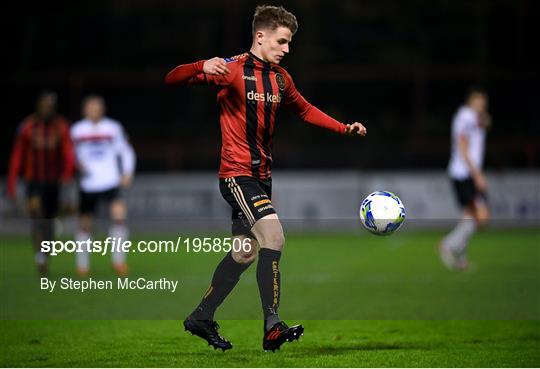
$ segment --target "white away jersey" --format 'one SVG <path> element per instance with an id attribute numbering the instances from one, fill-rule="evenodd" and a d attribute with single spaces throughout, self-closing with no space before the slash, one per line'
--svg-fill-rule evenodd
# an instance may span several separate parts
<path id="1" fill-rule="evenodd" d="M 71 136 L 74 146 L 77 163 L 81 171 L 80 186 L 84 192 L 97 192 L 109 190 L 120 185 L 122 174 L 132 175 L 135 168 L 135 153 L 126 138 L 121 123 L 104 116 L 98 123 L 85 119 L 76 122 L 71 128 Z"/>
<path id="2" fill-rule="evenodd" d="M 449 176 L 453 179 L 462 180 L 471 176 L 470 172 L 463 157 L 459 151 L 459 136 L 464 135 L 468 141 L 468 154 L 473 164 L 476 168 L 481 169 L 483 164 L 485 140 L 485 129 L 480 125 L 478 113 L 466 106 L 462 106 L 458 110 L 453 119 L 452 126 L 452 133 L 451 155 L 448 170 Z"/>

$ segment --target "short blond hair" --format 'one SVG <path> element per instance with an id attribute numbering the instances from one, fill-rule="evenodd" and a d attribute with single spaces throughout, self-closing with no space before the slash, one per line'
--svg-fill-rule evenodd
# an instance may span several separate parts
<path id="1" fill-rule="evenodd" d="M 292 33 L 294 35 L 298 29 L 298 23 L 296 17 L 281 6 L 263 5 L 257 6 L 253 17 L 252 28 L 253 35 L 257 30 L 266 29 L 274 30 L 281 26 L 289 29 Z"/>

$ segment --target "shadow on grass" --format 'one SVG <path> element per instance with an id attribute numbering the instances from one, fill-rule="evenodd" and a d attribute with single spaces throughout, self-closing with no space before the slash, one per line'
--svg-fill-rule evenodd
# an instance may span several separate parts
<path id="1" fill-rule="evenodd" d="M 345 344 L 337 346 L 300 347 L 295 347 L 295 351 L 304 353 L 310 355 L 320 354 L 327 355 L 341 355 L 347 353 L 363 351 L 376 351 L 399 350 L 430 350 L 434 347 L 426 345 L 415 345 L 404 343 L 371 342 L 365 342 L 367 343 L 349 344 Z"/>

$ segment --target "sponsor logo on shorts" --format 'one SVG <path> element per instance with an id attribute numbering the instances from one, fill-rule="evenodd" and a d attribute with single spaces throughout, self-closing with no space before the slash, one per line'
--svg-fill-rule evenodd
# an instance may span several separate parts
<path id="1" fill-rule="evenodd" d="M 273 207 L 270 203 L 269 205 L 264 206 L 256 210 L 259 212 L 259 213 L 264 211 L 266 210 L 273 209 Z"/>
<path id="2" fill-rule="evenodd" d="M 261 205 L 271 203 L 271 200 L 267 199 L 263 199 L 263 200 L 258 201 L 253 204 L 254 207 L 257 207 Z"/>
<path id="3" fill-rule="evenodd" d="M 257 200 L 263 198 L 263 199 L 267 199 L 269 197 L 265 194 L 258 194 L 251 197 L 252 202 L 253 200 Z"/>

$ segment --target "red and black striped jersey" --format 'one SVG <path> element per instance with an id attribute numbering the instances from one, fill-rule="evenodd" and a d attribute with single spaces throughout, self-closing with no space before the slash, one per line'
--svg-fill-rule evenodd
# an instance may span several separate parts
<path id="1" fill-rule="evenodd" d="M 10 161 L 7 183 L 7 192 L 10 196 L 15 194 L 17 176 L 22 172 L 22 177 L 28 182 L 51 183 L 70 180 L 74 167 L 74 156 L 67 122 L 62 116 L 56 115 L 46 121 L 33 114 L 22 121 L 16 138 Z"/>
<path id="2" fill-rule="evenodd" d="M 180 65 L 168 73 L 165 80 L 167 83 L 205 84 L 218 86 L 217 100 L 220 107 L 220 121 L 222 137 L 221 162 L 219 173 L 220 178 L 239 176 L 250 176 L 262 179 L 270 178 L 272 165 L 272 139 L 275 127 L 276 110 L 282 105 L 291 108 L 303 121 L 343 134 L 346 126 L 327 115 L 309 103 L 297 90 L 291 76 L 285 69 L 278 65 L 266 62 L 249 52 L 226 60 L 230 72 L 226 75 L 210 75 L 203 72 L 204 60 L 189 64 Z"/>

